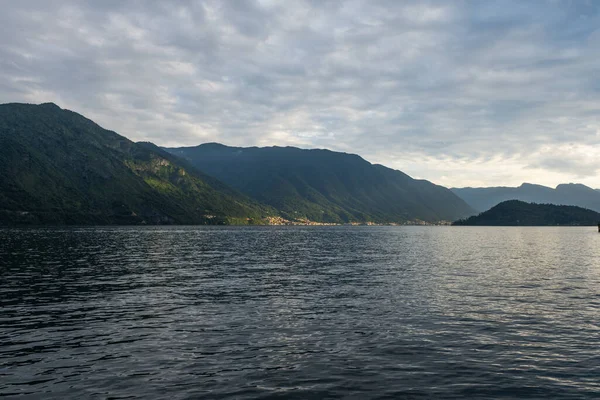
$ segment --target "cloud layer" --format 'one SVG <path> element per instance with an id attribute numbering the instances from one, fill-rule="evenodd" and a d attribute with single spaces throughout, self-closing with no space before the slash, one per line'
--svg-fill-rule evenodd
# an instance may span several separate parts
<path id="1" fill-rule="evenodd" d="M 600 188 L 600 163 L 594 151 L 600 149 L 600 3 L 593 1 L 404 2 L 392 1 L 156 1 L 0 1 L 0 102 L 53 102 L 86 115 L 102 125 L 135 140 L 149 140 L 161 145 L 194 145 L 212 140 L 232 145 L 290 145 L 327 148 L 357 153 L 368 159 L 447 186 L 517 185 L 524 181 L 553 185 L 576 180 Z"/>

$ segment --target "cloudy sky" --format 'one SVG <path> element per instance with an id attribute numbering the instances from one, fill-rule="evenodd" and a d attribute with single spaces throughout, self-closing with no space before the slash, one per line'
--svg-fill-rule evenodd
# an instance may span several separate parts
<path id="1" fill-rule="evenodd" d="M 369 160 L 448 186 L 517 185 L 524 181 L 552 185 L 564 182 L 581 182 L 600 189 L 600 1 L 457 1 L 449 2 L 285 0 L 229 1 L 103 1 L 0 0 L 0 102 L 52 102 L 80 113 L 132 139 L 152 141 L 163 146 L 194 145 L 212 141 L 241 146 L 292 145 L 307 148 L 317 147 L 356 153 Z"/>

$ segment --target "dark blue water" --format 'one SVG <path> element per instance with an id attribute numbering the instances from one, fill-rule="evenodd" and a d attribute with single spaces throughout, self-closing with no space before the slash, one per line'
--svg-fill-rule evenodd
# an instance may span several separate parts
<path id="1" fill-rule="evenodd" d="M 27 398 L 299 398 L 600 398 L 600 235 L 591 228 L 356 227 L 172 228 L 0 229 L 0 395 L 23 395 Z"/>

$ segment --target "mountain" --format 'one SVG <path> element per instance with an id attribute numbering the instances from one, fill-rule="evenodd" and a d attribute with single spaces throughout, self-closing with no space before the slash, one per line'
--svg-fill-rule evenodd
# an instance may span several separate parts
<path id="1" fill-rule="evenodd" d="M 171 148 L 165 150 L 183 158 L 199 169 L 211 175 L 260 202 L 270 205 L 279 210 L 288 219 L 307 218 L 314 221 L 327 222 L 348 222 L 357 221 L 390 222 L 454 220 L 475 213 L 468 205 L 449 190 L 424 180 L 417 180 L 399 171 L 369 163 L 357 155 L 316 149 L 308 150 L 291 147 L 252 147 L 248 148 L 232 147 L 214 143 L 192 147 Z"/>
<path id="2" fill-rule="evenodd" d="M 508 200 L 500 203 L 489 210 L 482 213 L 476 216 L 472 216 L 466 219 L 456 221 L 453 225 L 497 226 L 554 226 L 558 225 L 577 226 L 594 226 L 600 222 L 600 213 L 587 209 L 575 206 L 571 206 L 529 203 L 517 200 Z"/>
<path id="3" fill-rule="evenodd" d="M 564 184 L 558 185 L 555 189 L 544 186 L 525 183 L 518 187 L 460 188 L 452 188 L 451 190 L 477 211 L 484 211 L 501 202 L 507 200 L 518 200 L 542 204 L 571 205 L 587 208 L 600 212 L 600 191 L 593 189 L 581 184 Z"/>
<path id="4" fill-rule="evenodd" d="M 277 213 L 272 209 L 261 205 L 150 143 L 135 143 L 111 131 L 106 130 L 80 115 L 50 103 L 39 105 L 17 104 L 0 104 L 0 223 L 65 224 L 120 224 L 157 223 L 195 224 L 218 223 L 246 223 L 260 220 L 264 215 Z"/>

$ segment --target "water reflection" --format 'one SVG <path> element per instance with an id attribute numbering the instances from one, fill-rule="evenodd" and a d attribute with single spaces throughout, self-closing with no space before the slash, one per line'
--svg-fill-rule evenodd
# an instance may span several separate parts
<path id="1" fill-rule="evenodd" d="M 600 235 L 587 228 L 360 227 L 148 228 L 0 229 L 0 394 L 28 394 L 43 398 L 100 397 L 180 398 L 207 397 L 255 398 L 260 396 L 309 397 L 484 397 L 503 398 L 526 397 L 578 398 L 599 395 L 600 337 L 599 327 Z"/>

